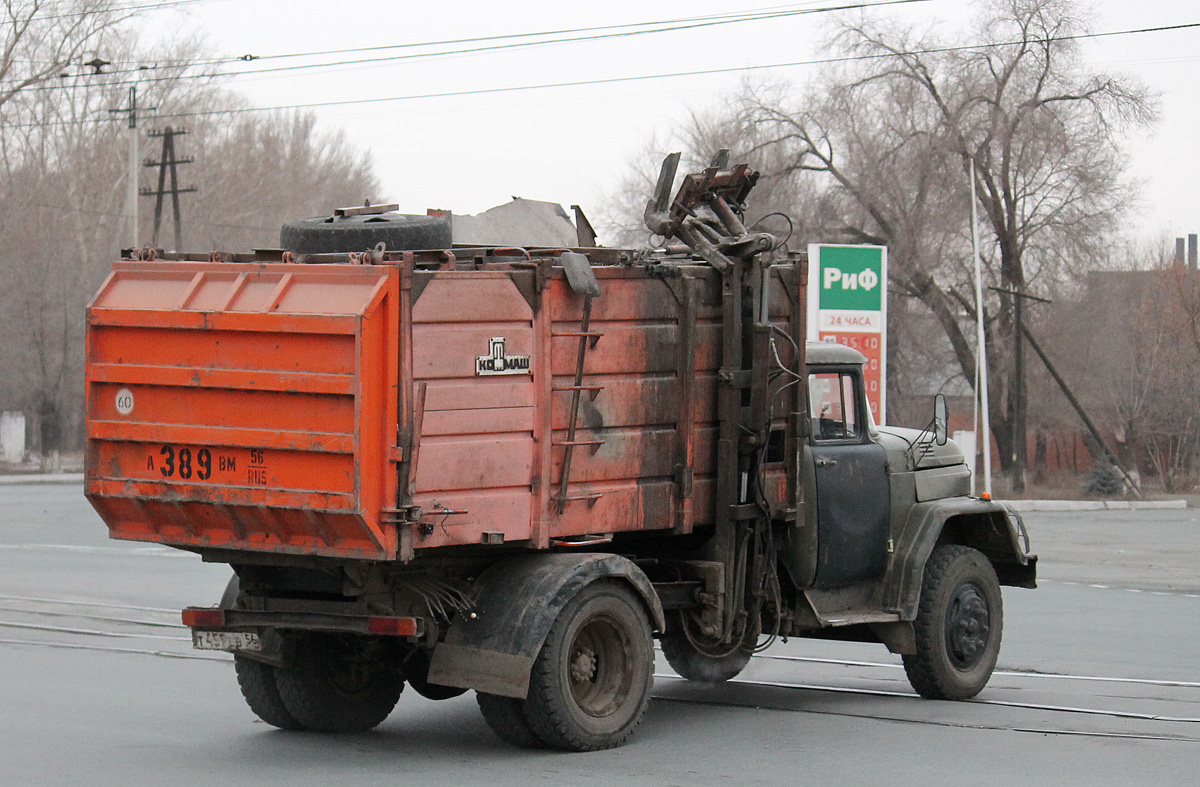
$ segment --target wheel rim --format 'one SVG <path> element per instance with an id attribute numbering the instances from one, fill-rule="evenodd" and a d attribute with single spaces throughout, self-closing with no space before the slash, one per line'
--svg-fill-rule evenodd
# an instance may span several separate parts
<path id="1" fill-rule="evenodd" d="M 366 693 L 372 688 L 375 681 L 378 667 L 366 658 L 361 649 L 349 644 L 340 642 L 332 645 L 330 651 L 327 655 L 325 664 L 330 684 L 341 695 L 350 698 Z"/>
<path id="2" fill-rule="evenodd" d="M 986 651 L 990 633 L 990 618 L 987 600 L 981 588 L 972 581 L 961 585 L 956 589 L 947 607 L 945 630 L 948 656 L 952 665 L 962 671 L 970 670 L 980 662 Z"/>
<path id="3" fill-rule="evenodd" d="M 598 718 L 612 715 L 623 705 L 630 693 L 633 682 L 632 668 L 632 643 L 621 627 L 606 617 L 598 617 L 590 620 L 580 628 L 572 642 L 566 666 L 571 695 L 578 708 L 587 715 Z"/>

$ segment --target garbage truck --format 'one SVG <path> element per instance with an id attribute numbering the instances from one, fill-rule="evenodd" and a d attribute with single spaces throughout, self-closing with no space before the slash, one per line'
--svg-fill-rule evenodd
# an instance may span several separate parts
<path id="1" fill-rule="evenodd" d="M 680 677 L 713 684 L 736 677 L 756 651 L 779 639 L 813 637 L 876 642 L 900 655 L 915 692 L 930 699 L 969 699 L 985 686 L 996 664 L 1003 626 L 1001 586 L 1035 587 L 1037 563 L 1020 517 L 995 501 L 972 496 L 964 453 L 946 435 L 945 399 L 936 396 L 925 430 L 877 426 L 864 396 L 863 356 L 847 346 L 806 341 L 807 258 L 743 222 L 744 206 L 759 174 L 722 156 L 673 190 L 679 157 L 667 158 L 645 213 L 656 249 L 600 248 L 583 220 L 573 249 L 465 247 L 451 243 L 451 215 L 403 216 L 388 206 L 363 206 L 284 226 L 284 249 L 202 254 L 127 250 L 87 308 L 85 493 L 114 538 L 168 545 L 233 568 L 224 597 L 182 611 L 196 648 L 232 652 L 238 684 L 252 712 L 275 728 L 336 733 L 368 730 L 384 721 L 407 688 L 439 701 L 473 691 L 487 725 L 513 745 L 587 751 L 622 745 L 641 721 L 651 695 L 657 646 Z"/>

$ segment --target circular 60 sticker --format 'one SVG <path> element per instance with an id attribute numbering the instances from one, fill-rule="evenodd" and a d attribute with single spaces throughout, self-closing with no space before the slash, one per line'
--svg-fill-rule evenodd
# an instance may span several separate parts
<path id="1" fill-rule="evenodd" d="M 117 393 L 115 402 L 117 411 L 123 415 L 130 415 L 134 408 L 134 394 L 127 388 L 122 388 Z"/>

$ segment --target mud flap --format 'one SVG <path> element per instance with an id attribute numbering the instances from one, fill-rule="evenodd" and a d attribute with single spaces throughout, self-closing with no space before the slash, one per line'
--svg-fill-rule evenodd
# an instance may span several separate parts
<path id="1" fill-rule="evenodd" d="M 610 578 L 628 583 L 643 601 L 655 632 L 666 629 L 662 606 L 647 576 L 631 561 L 618 555 L 586 553 L 522 555 L 493 565 L 477 578 L 473 595 L 474 611 L 455 620 L 444 641 L 434 648 L 428 679 L 431 683 L 472 689 L 491 694 L 520 698 L 527 696 L 532 665 L 560 611 L 582 588 L 596 580 Z"/>

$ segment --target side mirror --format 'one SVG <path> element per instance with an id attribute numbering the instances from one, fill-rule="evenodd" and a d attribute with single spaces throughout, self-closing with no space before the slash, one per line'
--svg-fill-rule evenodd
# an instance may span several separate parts
<path id="1" fill-rule="evenodd" d="M 947 444 L 948 434 L 948 410 L 946 400 L 943 394 L 939 393 L 935 395 L 934 404 L 934 409 L 933 428 L 935 441 L 937 445 L 941 446 Z"/>

